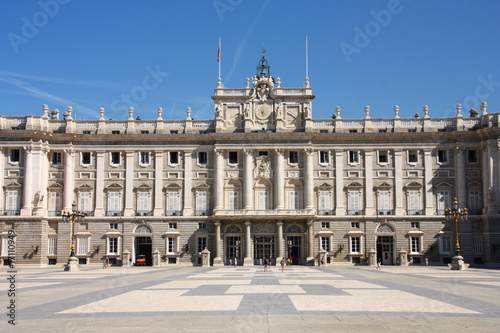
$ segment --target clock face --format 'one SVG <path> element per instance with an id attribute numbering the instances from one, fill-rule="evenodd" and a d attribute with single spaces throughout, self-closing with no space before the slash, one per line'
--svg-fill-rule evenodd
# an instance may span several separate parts
<path id="1" fill-rule="evenodd" d="M 266 119 L 270 116 L 271 112 L 271 106 L 266 104 L 262 104 L 264 105 L 258 105 L 256 108 L 256 117 L 259 119 Z"/>

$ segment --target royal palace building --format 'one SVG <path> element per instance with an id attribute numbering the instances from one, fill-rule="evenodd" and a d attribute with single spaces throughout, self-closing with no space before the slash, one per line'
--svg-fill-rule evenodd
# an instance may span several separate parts
<path id="1" fill-rule="evenodd" d="M 42 116 L 0 116 L 0 199 L 1 265 L 9 265 L 8 236 L 15 234 L 15 261 L 17 265 L 64 265 L 68 260 L 74 232 L 75 254 L 80 265 L 102 264 L 106 258 L 114 265 L 133 266 L 143 257 L 150 266 L 201 265 L 204 253 L 210 265 L 254 265 L 267 256 L 274 263 L 284 257 L 292 257 L 293 264 L 309 265 L 364 264 L 373 264 L 380 258 L 383 264 L 424 264 L 426 257 L 431 264 L 449 264 L 456 251 L 456 224 L 445 217 L 445 209 L 450 208 L 457 197 L 459 207 L 468 208 L 468 220 L 457 223 L 461 253 L 467 263 L 489 267 L 500 264 L 500 165 L 499 113 L 488 113 L 486 103 L 464 115 L 459 104 L 453 118 L 432 118 L 426 105 L 420 117 L 400 119 L 398 106 L 394 106 L 394 118 L 372 119 L 367 105 L 364 119 L 344 119 L 338 106 L 331 119 L 314 119 L 312 111 L 313 93 L 307 78 L 303 88 L 282 88 L 280 78 L 273 79 L 264 55 L 254 76 L 240 89 L 226 89 L 219 80 L 213 96 L 215 114 L 213 120 L 194 120 L 188 107 L 185 120 L 163 120 L 161 107 L 155 120 L 141 120 L 130 107 L 128 121 L 105 120 L 103 107 L 97 120 L 73 120 L 71 107 L 60 117 L 58 109 L 52 111 L 44 104 Z M 73 201 L 86 217 L 73 223 L 64 221 L 62 214 L 72 210 Z"/>

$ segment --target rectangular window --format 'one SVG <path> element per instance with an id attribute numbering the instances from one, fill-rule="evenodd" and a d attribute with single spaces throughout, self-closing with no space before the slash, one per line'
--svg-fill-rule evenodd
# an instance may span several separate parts
<path id="1" fill-rule="evenodd" d="M 478 161 L 478 154 L 477 150 L 468 150 L 467 152 L 468 162 L 471 163 L 477 163 Z"/>
<path id="2" fill-rule="evenodd" d="M 52 216 L 58 216 L 61 212 L 61 192 L 49 192 L 49 215 Z"/>
<path id="3" fill-rule="evenodd" d="M 360 163 L 359 162 L 359 152 L 357 151 L 349 151 L 349 163 L 354 164 Z"/>
<path id="4" fill-rule="evenodd" d="M 20 161 L 20 149 L 11 149 L 10 152 L 10 162 L 12 162 L 16 163 Z"/>
<path id="5" fill-rule="evenodd" d="M 205 237 L 199 237 L 197 240 L 197 253 L 200 254 L 207 246 L 207 238 Z"/>
<path id="6" fill-rule="evenodd" d="M 482 209 L 480 202 L 480 195 L 479 191 L 475 190 L 470 190 L 469 193 L 469 203 L 468 208 L 471 213 L 475 213 L 478 211 Z"/>
<path id="7" fill-rule="evenodd" d="M 118 130 L 112 130 L 112 133 L 113 135 L 120 134 L 120 131 Z"/>
<path id="8" fill-rule="evenodd" d="M 111 152 L 111 164 L 120 164 L 120 152 Z"/>
<path id="9" fill-rule="evenodd" d="M 330 227 L 330 222 L 322 222 L 321 225 L 322 223 L 322 228 L 324 228 L 329 229 Z"/>
<path id="10" fill-rule="evenodd" d="M 85 212 L 89 212 L 92 211 L 91 204 L 91 193 L 89 192 L 80 192 L 79 195 L 79 202 L 78 209 Z"/>
<path id="11" fill-rule="evenodd" d="M 122 212 L 121 211 L 121 203 L 120 192 L 109 192 L 108 203 L 108 211 L 114 213 Z"/>
<path id="12" fill-rule="evenodd" d="M 167 238 L 167 252 L 170 253 L 176 253 L 177 251 L 177 238 L 176 238 L 170 237 L 172 238 Z"/>
<path id="13" fill-rule="evenodd" d="M 410 237 L 411 245 L 411 253 L 419 253 L 421 252 L 421 248 L 420 243 L 421 237 Z"/>
<path id="14" fill-rule="evenodd" d="M 418 163 L 418 151 L 414 150 L 410 150 L 412 151 L 408 151 L 408 163 Z"/>
<path id="15" fill-rule="evenodd" d="M 201 165 L 207 165 L 207 160 L 208 160 L 207 156 L 207 152 L 198 152 L 198 164 Z"/>
<path id="16" fill-rule="evenodd" d="M 330 237 L 321 237 L 321 243 L 322 247 L 326 252 L 330 252 L 331 251 L 330 242 Z"/>
<path id="17" fill-rule="evenodd" d="M 108 238 L 108 254 L 118 254 L 118 238 Z"/>
<path id="18" fill-rule="evenodd" d="M 89 247 L 89 237 L 77 237 L 77 255 L 87 255 L 89 251 L 88 249 Z"/>
<path id="19" fill-rule="evenodd" d="M 169 163 L 172 164 L 177 165 L 179 162 L 179 156 L 178 152 L 169 152 Z"/>
<path id="20" fill-rule="evenodd" d="M 391 211 L 390 192 L 387 190 L 382 190 L 378 192 L 378 210 L 380 215 L 387 215 L 391 213 Z"/>
<path id="21" fill-rule="evenodd" d="M 357 190 L 351 191 L 353 190 L 349 191 L 348 192 L 348 214 L 351 215 L 359 215 L 361 214 L 360 207 L 360 192 Z"/>
<path id="22" fill-rule="evenodd" d="M 169 225 L 169 229 L 177 229 L 177 223 L 175 222 L 170 222 Z"/>
<path id="23" fill-rule="evenodd" d="M 89 152 L 82 152 L 81 155 L 81 164 L 86 165 L 90 165 L 91 163 L 91 153 Z"/>
<path id="24" fill-rule="evenodd" d="M 238 164 L 238 152 L 236 151 L 230 151 L 229 154 L 229 164 Z"/>
<path id="25" fill-rule="evenodd" d="M 49 238 L 48 241 L 48 255 L 57 255 L 57 238 Z"/>
<path id="26" fill-rule="evenodd" d="M 289 163 L 293 164 L 297 164 L 298 162 L 298 152 L 296 151 L 290 151 L 289 154 Z"/>
<path id="27" fill-rule="evenodd" d="M 356 253 L 360 253 L 361 246 L 360 241 L 360 237 L 351 237 L 351 253 L 358 254 Z"/>
<path id="28" fill-rule="evenodd" d="M 411 222 L 411 228 L 418 229 L 420 228 L 420 223 L 418 222 Z"/>
<path id="29" fill-rule="evenodd" d="M 268 200 L 268 192 L 266 191 L 258 191 L 258 195 L 259 209 L 264 210 L 269 209 Z"/>
<path id="30" fill-rule="evenodd" d="M 299 205 L 299 192 L 297 191 L 289 191 L 289 209 L 291 210 L 295 210 L 300 208 Z"/>
<path id="31" fill-rule="evenodd" d="M 62 159 L 62 155 L 61 152 L 53 152 L 52 155 L 52 164 L 56 165 L 61 164 Z"/>
<path id="32" fill-rule="evenodd" d="M 443 215 L 445 212 L 445 210 L 451 207 L 450 196 L 449 191 L 445 190 L 440 190 L 442 191 L 438 191 L 438 213 L 439 215 Z"/>
<path id="33" fill-rule="evenodd" d="M 332 204 L 331 195 L 330 191 L 320 191 L 319 194 L 320 194 L 319 199 L 320 200 L 319 205 L 319 213 L 322 215 L 330 215 L 332 210 Z"/>
<path id="34" fill-rule="evenodd" d="M 478 254 L 483 254 L 482 239 L 481 237 L 473 237 L 473 248 L 474 254 L 480 255 Z"/>
<path id="35" fill-rule="evenodd" d="M 360 227 L 360 223 L 358 222 L 351 222 L 351 228 L 354 228 L 359 229 Z"/>
<path id="36" fill-rule="evenodd" d="M 438 159 L 438 163 L 440 163 L 444 164 L 448 163 L 448 151 L 446 150 L 438 150 L 437 153 Z"/>
<path id="37" fill-rule="evenodd" d="M 206 229 L 207 227 L 207 223 L 203 222 L 199 222 L 198 224 L 198 228 L 201 229 Z"/>
<path id="38" fill-rule="evenodd" d="M 260 156 L 268 156 L 268 152 L 266 151 L 259 151 L 258 154 Z"/>
<path id="39" fill-rule="evenodd" d="M 420 191 L 418 190 L 409 190 L 408 193 L 407 201 L 407 205 L 408 215 L 420 215 L 420 209 L 421 211 L 420 204 Z"/>
<path id="40" fill-rule="evenodd" d="M 175 191 L 168 191 L 167 194 L 167 205 L 166 203 L 167 211 L 167 215 L 171 215 L 178 214 L 176 213 L 180 210 L 179 199 L 179 192 Z"/>
<path id="41" fill-rule="evenodd" d="M 149 165 L 150 161 L 150 156 L 149 152 L 140 152 L 140 164 L 143 165 Z"/>
<path id="42" fill-rule="evenodd" d="M 112 229 L 118 229 L 118 223 L 110 223 L 110 224 L 109 228 Z"/>
<path id="43" fill-rule="evenodd" d="M 228 194 L 228 209 L 230 210 L 234 210 L 238 209 L 238 192 L 236 191 L 229 191 Z"/>
<path id="44" fill-rule="evenodd" d="M 196 215 L 207 215 L 208 209 L 208 192 L 204 191 L 200 191 L 197 193 L 196 208 L 197 212 L 198 210 L 198 214 Z"/>
<path id="45" fill-rule="evenodd" d="M 7 202 L 6 206 L 8 212 L 9 210 L 9 215 L 17 215 L 17 213 L 20 209 L 19 195 L 19 191 L 17 190 L 8 190 L 7 193 Z"/>
<path id="46" fill-rule="evenodd" d="M 138 192 L 137 201 L 137 211 L 142 212 L 149 212 L 150 210 L 150 193 L 148 192 Z"/>
<path id="47" fill-rule="evenodd" d="M 378 151 L 378 162 L 382 164 L 383 163 L 388 163 L 388 152 L 386 151 Z"/>
<path id="48" fill-rule="evenodd" d="M 451 237 L 443 237 L 441 238 L 442 254 L 451 254 Z"/>
<path id="49" fill-rule="evenodd" d="M 320 162 L 322 164 L 329 164 L 329 151 L 321 151 L 319 152 Z"/>

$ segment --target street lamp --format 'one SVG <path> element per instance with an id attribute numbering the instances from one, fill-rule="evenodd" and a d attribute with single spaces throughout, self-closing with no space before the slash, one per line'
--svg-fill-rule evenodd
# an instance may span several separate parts
<path id="1" fill-rule="evenodd" d="M 459 270 L 467 269 L 469 265 L 464 263 L 463 258 L 461 255 L 460 250 L 459 240 L 458 223 L 460 221 L 464 222 L 468 219 L 468 214 L 467 208 L 458 208 L 458 201 L 455 197 L 451 208 L 445 210 L 446 221 L 455 221 L 456 235 L 455 255 L 453 258 L 453 263 L 449 268 Z"/>
<path id="2" fill-rule="evenodd" d="M 83 222 L 85 217 L 85 212 L 77 210 L 77 205 L 74 200 L 72 206 L 72 211 L 69 212 L 63 211 L 61 215 L 64 222 L 72 222 L 71 245 L 71 253 L 64 271 L 79 271 L 78 260 L 75 255 L 75 240 L 74 225 L 75 221 Z"/>

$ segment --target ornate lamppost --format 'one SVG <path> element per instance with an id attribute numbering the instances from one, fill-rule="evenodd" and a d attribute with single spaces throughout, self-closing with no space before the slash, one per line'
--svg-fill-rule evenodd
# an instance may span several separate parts
<path id="1" fill-rule="evenodd" d="M 68 212 L 64 211 L 62 213 L 62 218 L 64 222 L 71 222 L 72 226 L 71 225 L 72 230 L 71 237 L 71 253 L 66 266 L 65 267 L 65 271 L 79 271 L 78 259 L 75 255 L 75 238 L 74 225 L 75 221 L 83 222 L 85 217 L 85 212 L 77 210 L 77 206 L 74 200 L 72 206 L 72 211 Z"/>
<path id="2" fill-rule="evenodd" d="M 455 221 L 456 244 L 455 247 L 455 255 L 453 258 L 452 264 L 449 266 L 453 270 L 464 270 L 468 268 L 470 264 L 465 264 L 461 255 L 460 250 L 459 240 L 458 223 L 460 221 L 464 222 L 467 220 L 468 214 L 467 208 L 458 208 L 458 201 L 455 197 L 451 208 L 445 210 L 446 221 Z"/>

